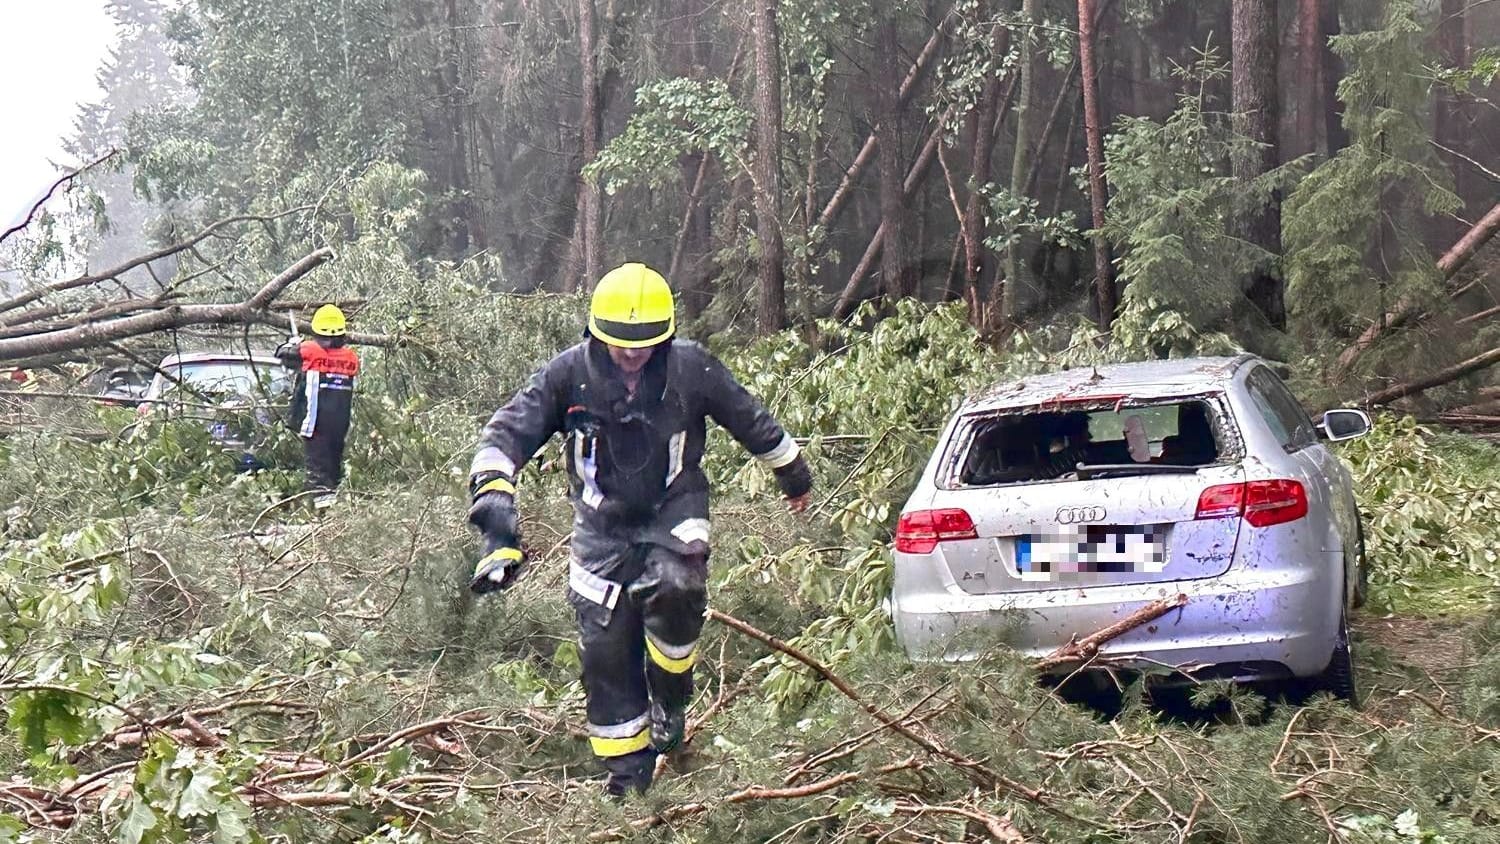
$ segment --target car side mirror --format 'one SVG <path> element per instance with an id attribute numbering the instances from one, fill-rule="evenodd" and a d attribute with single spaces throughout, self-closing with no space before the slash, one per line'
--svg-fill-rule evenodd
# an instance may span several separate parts
<path id="1" fill-rule="evenodd" d="M 1334 409 L 1324 413 L 1318 428 L 1324 439 L 1330 442 L 1339 442 L 1355 439 L 1368 433 L 1373 427 L 1370 417 L 1364 411 L 1355 409 Z"/>

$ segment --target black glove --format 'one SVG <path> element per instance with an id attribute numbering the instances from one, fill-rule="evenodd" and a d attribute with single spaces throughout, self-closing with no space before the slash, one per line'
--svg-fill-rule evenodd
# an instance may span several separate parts
<path id="1" fill-rule="evenodd" d="M 786 498 L 795 499 L 807 494 L 812 489 L 813 479 L 811 471 L 804 457 L 800 454 L 790 463 L 773 471 L 783 494 Z"/>
<path id="2" fill-rule="evenodd" d="M 476 567 L 469 585 L 472 590 L 481 594 L 509 587 L 516 579 L 525 565 L 525 558 L 520 548 L 518 519 L 514 501 L 514 486 L 507 477 L 499 473 L 485 473 L 474 477 L 471 486 L 472 503 L 467 520 L 478 529 L 484 540 L 485 553 Z"/>

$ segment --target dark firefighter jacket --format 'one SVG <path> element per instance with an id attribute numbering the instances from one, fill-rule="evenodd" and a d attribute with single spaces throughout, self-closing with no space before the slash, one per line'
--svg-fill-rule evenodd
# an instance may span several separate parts
<path id="1" fill-rule="evenodd" d="M 512 477 L 554 433 L 563 432 L 575 514 L 574 556 L 595 571 L 618 550 L 623 542 L 652 542 L 679 547 L 708 544 L 708 482 L 699 464 L 704 453 L 707 417 L 713 419 L 770 469 L 783 469 L 800 455 L 798 447 L 766 410 L 707 349 L 691 341 L 674 340 L 662 345 L 644 368 L 635 396 L 629 397 L 622 376 L 603 344 L 591 339 L 563 351 L 535 374 L 529 383 L 485 425 L 470 476 L 496 471 Z"/>
<path id="2" fill-rule="evenodd" d="M 291 400 L 289 425 L 304 438 L 310 438 L 319 430 L 335 430 L 341 434 L 349 424 L 355 380 L 359 367 L 359 359 L 353 350 L 345 346 L 325 348 L 313 340 L 305 340 L 297 346 L 289 348 L 279 354 L 286 367 L 299 371 Z"/>

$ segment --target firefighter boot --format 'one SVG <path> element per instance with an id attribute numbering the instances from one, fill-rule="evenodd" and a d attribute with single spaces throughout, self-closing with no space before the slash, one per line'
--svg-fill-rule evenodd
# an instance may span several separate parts
<path id="1" fill-rule="evenodd" d="M 669 708 L 660 703 L 653 702 L 650 708 L 650 734 L 651 746 L 658 754 L 667 754 L 677 749 L 683 740 L 685 729 L 685 712 L 679 708 Z"/>

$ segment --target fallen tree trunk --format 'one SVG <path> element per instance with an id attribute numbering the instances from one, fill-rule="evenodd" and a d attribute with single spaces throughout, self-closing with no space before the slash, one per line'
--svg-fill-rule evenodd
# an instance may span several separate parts
<path id="1" fill-rule="evenodd" d="M 323 248 L 309 254 L 292 265 L 243 302 L 223 304 L 171 305 L 148 313 L 97 322 L 25 337 L 0 339 L 0 362 L 52 356 L 98 346 L 124 339 L 154 332 L 197 325 L 269 323 L 275 325 L 284 325 L 284 319 L 266 310 L 272 301 L 292 283 L 333 257 L 331 249 Z M 349 341 L 358 342 L 352 335 Z"/>
<path id="2" fill-rule="evenodd" d="M 1360 403 L 1367 407 L 1383 405 L 1451 382 L 1460 378 L 1500 363 L 1500 348 L 1493 349 L 1432 374 L 1368 394 Z"/>
<path id="3" fill-rule="evenodd" d="M 851 197 L 858 181 L 874 158 L 877 148 L 877 134 L 873 127 L 860 150 L 843 175 L 840 182 L 818 216 L 816 224 L 826 229 L 844 208 Z M 938 25 L 911 66 L 901 84 L 897 94 L 897 108 L 904 108 L 928 67 L 936 56 L 954 18 L 951 10 Z"/>
<path id="4" fill-rule="evenodd" d="M 1408 296 L 1399 300 L 1383 318 L 1360 334 L 1353 344 L 1340 354 L 1334 372 L 1335 380 L 1342 379 L 1358 358 L 1378 341 L 1388 330 L 1400 327 L 1419 319 L 1423 315 L 1421 305 L 1416 297 Z M 1441 257 L 1437 265 L 1444 281 L 1449 281 L 1500 229 L 1500 204 L 1497 204 Z"/>

